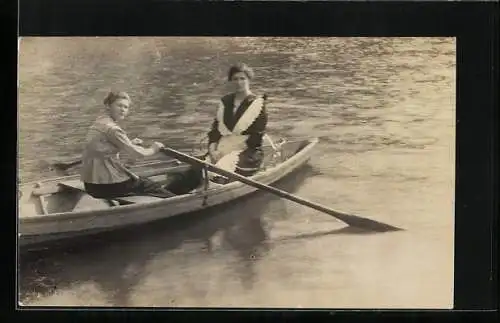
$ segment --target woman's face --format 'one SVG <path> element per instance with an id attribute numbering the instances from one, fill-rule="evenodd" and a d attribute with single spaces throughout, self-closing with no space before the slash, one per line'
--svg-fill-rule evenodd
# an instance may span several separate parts
<path id="1" fill-rule="evenodd" d="M 109 108 L 110 114 L 113 119 L 113 120 L 118 121 L 125 119 L 129 112 L 130 103 L 129 100 L 125 99 L 119 99 L 115 101 L 109 106 Z"/>
<path id="2" fill-rule="evenodd" d="M 231 80 L 231 84 L 232 82 L 235 91 L 238 92 L 242 92 L 249 91 L 249 79 L 245 73 L 243 72 L 238 72 L 234 74 L 233 73 Z"/>

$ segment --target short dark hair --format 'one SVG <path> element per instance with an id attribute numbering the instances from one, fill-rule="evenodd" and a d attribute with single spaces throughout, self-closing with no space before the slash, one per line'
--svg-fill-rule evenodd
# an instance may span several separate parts
<path id="1" fill-rule="evenodd" d="M 254 73 L 252 69 L 247 65 L 244 63 L 238 63 L 230 67 L 228 74 L 228 80 L 229 82 L 232 78 L 234 74 L 242 72 L 246 74 L 249 79 L 251 79 L 254 77 Z"/>
<path id="2" fill-rule="evenodd" d="M 125 100 L 131 101 L 129 96 L 126 92 L 120 91 L 110 91 L 106 97 L 103 102 L 105 105 L 109 105 L 113 104 L 116 100 L 123 99 L 127 99 Z"/>

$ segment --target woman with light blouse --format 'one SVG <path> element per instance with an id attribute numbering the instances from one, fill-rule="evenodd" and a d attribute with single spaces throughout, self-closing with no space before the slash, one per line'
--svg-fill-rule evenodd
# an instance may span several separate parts
<path id="1" fill-rule="evenodd" d="M 138 138 L 131 140 L 119 124 L 129 115 L 131 101 L 129 95 L 124 92 L 110 92 L 104 100 L 106 109 L 104 114 L 98 117 L 90 128 L 87 137 L 87 143 L 84 149 L 81 173 L 81 179 L 88 194 L 96 198 L 111 198 L 130 195 L 150 195 L 160 197 L 170 197 L 176 195 L 160 185 L 146 178 L 142 178 L 133 174 L 123 166 L 119 159 L 118 152 L 125 152 L 133 157 L 140 158 L 152 156 L 160 152 L 164 145 L 159 142 L 155 142 L 147 148 L 141 146 L 142 141 Z"/>

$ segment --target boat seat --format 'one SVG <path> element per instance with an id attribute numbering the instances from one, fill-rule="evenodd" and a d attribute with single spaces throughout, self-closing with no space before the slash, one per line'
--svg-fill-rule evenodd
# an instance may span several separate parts
<path id="1" fill-rule="evenodd" d="M 129 196 L 116 198 L 114 199 L 118 201 L 122 204 L 126 204 L 145 203 L 158 201 L 160 200 L 164 200 L 164 198 L 157 197 L 153 196 L 144 195 L 144 196 L 139 195 L 135 195 L 133 196 Z"/>
<path id="2" fill-rule="evenodd" d="M 152 202 L 160 200 L 163 200 L 163 198 L 145 195 L 144 196 L 140 195 L 132 195 L 134 196 L 117 197 L 112 199 L 118 202 L 123 205 L 139 203 L 143 203 Z M 85 192 L 85 190 L 83 182 L 79 180 L 70 180 L 72 181 L 67 181 L 59 183 L 61 186 L 80 191 Z"/>
<path id="3" fill-rule="evenodd" d="M 60 186 L 67 187 L 67 188 L 79 190 L 85 192 L 85 188 L 83 182 L 79 180 L 70 180 L 72 181 L 67 181 L 59 183 Z"/>
<path id="4" fill-rule="evenodd" d="M 118 205 L 118 203 L 114 201 L 101 199 L 97 199 L 87 194 L 82 194 L 78 201 L 75 205 L 72 211 L 79 211 L 100 210 L 105 209 L 114 206 Z"/>
<path id="5" fill-rule="evenodd" d="M 94 210 L 106 208 L 119 205 L 118 201 L 114 200 L 99 199 L 93 197 L 88 194 L 83 194 L 78 201 L 72 210 L 75 211 Z M 85 193 L 84 183 L 79 180 L 68 181 L 59 183 L 60 186 Z"/>

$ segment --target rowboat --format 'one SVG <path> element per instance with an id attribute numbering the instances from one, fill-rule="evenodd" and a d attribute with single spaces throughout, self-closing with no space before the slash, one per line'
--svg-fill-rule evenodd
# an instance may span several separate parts
<path id="1" fill-rule="evenodd" d="M 47 179 L 39 182 L 30 182 L 19 187 L 20 194 L 18 206 L 18 242 L 21 247 L 58 240 L 95 234 L 191 213 L 236 200 L 257 190 L 257 188 L 235 181 L 225 184 L 210 183 L 209 188 L 199 189 L 187 194 L 166 198 L 147 196 L 132 196 L 120 198 L 111 201 L 93 198 L 85 192 L 78 175 Z M 280 146 L 280 153 L 278 158 L 273 147 L 263 146 L 265 156 L 262 170 L 248 178 L 267 185 L 274 183 L 293 172 L 308 161 L 314 146 L 319 142 L 317 138 L 303 140 L 289 141 Z M 164 183 L 175 173 L 186 169 L 190 165 L 180 163 L 172 165 L 172 161 L 161 160 L 144 165 L 133 166 L 129 169 L 138 175 L 148 177 L 153 180 Z"/>

